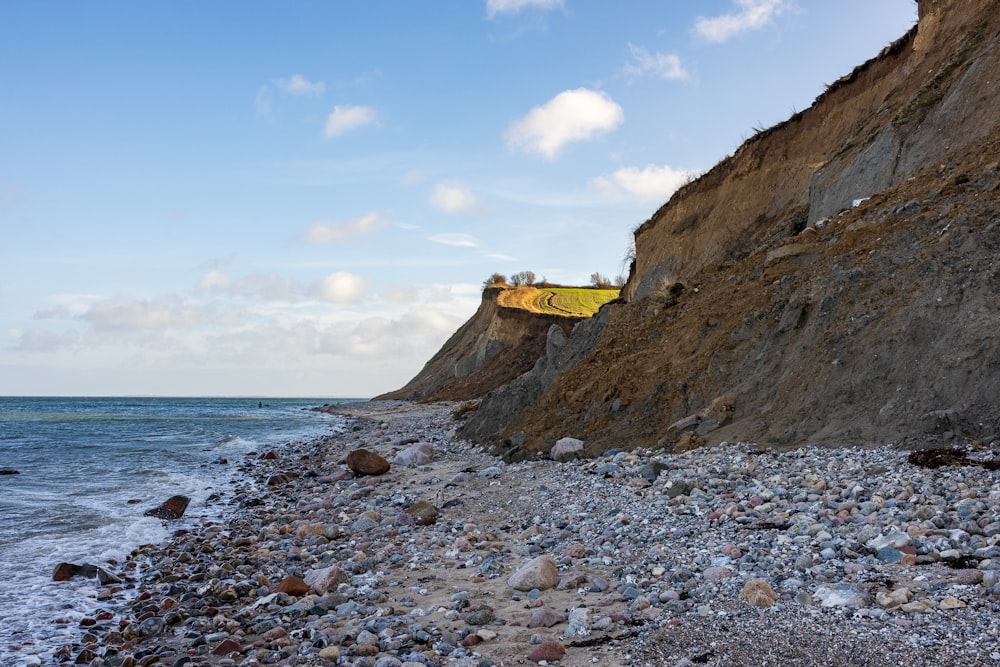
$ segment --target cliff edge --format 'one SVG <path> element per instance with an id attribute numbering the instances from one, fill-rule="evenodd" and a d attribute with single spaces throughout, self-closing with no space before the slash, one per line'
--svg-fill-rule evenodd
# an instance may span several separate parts
<path id="1" fill-rule="evenodd" d="M 545 356 L 530 372 L 489 393 L 463 427 L 463 436 L 502 448 L 513 459 L 548 448 L 561 436 L 585 439 L 588 453 L 641 446 L 689 447 L 744 439 L 768 445 L 902 443 L 990 440 L 1000 436 L 1000 260 L 1000 0 L 920 0 L 918 25 L 876 57 L 836 82 L 806 110 L 748 140 L 733 155 L 679 191 L 635 232 L 636 257 L 620 302 L 605 307 L 597 318 L 568 337 L 552 332 Z"/>

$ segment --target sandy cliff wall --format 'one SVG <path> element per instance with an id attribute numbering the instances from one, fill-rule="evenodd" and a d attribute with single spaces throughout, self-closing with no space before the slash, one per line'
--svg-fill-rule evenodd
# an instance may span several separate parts
<path id="1" fill-rule="evenodd" d="M 599 336 L 592 330 L 571 336 L 563 346 L 574 360 L 532 392 L 515 392 L 508 386 L 492 392 L 466 426 L 465 435 L 524 453 L 549 447 L 554 439 L 568 434 L 587 440 L 590 451 L 644 445 L 682 446 L 728 439 L 751 439 L 775 444 L 834 443 L 993 437 L 1000 433 L 1000 350 L 997 346 L 1000 318 L 1000 214 L 997 163 L 1000 140 L 1000 1 L 939 0 L 919 2 L 919 25 L 877 57 L 835 83 L 809 109 L 747 141 L 735 154 L 680 191 L 636 231 L 636 261 L 623 294 L 628 303 L 604 308 Z"/>

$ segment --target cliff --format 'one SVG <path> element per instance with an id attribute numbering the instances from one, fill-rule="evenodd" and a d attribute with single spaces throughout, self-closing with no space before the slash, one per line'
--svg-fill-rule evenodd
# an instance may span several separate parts
<path id="1" fill-rule="evenodd" d="M 464 400 L 477 398 L 527 372 L 544 353 L 547 334 L 552 326 L 567 335 L 574 324 L 586 318 L 534 312 L 528 309 L 501 305 L 501 296 L 512 290 L 505 287 L 489 287 L 484 289 L 480 306 L 475 314 L 452 335 L 416 376 L 402 388 L 382 395 L 375 399 L 396 399 L 420 401 Z"/>
<path id="2" fill-rule="evenodd" d="M 553 331 L 545 355 L 530 372 L 488 394 L 462 430 L 465 436 L 503 448 L 514 459 L 547 448 L 560 436 L 585 439 L 589 453 L 640 446 L 688 447 L 740 439 L 775 445 L 945 441 L 957 438 L 989 440 L 1000 434 L 1000 351 L 996 345 L 1000 322 L 1000 181 L 997 162 L 1000 134 L 1000 0 L 920 0 L 918 25 L 879 55 L 836 82 L 806 110 L 748 140 L 736 153 L 678 192 L 635 232 L 636 257 L 621 299 L 567 338 Z"/>

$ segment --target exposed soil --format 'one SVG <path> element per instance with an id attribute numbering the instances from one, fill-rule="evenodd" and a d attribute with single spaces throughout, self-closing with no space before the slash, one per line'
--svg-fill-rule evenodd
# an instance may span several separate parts
<path id="1" fill-rule="evenodd" d="M 492 392 L 468 421 L 463 435 L 502 448 L 512 459 L 548 449 L 561 436 L 585 439 L 588 453 L 646 446 L 691 447 L 741 439 L 776 446 L 894 443 L 915 446 L 991 440 L 1000 435 L 1000 351 L 996 342 L 1000 323 L 1000 83 L 1000 2 L 921 1 L 919 25 L 873 60 L 834 84 L 811 108 L 749 140 L 737 153 L 679 192 L 636 232 L 636 260 L 620 301 L 602 308 L 600 336 L 591 328 L 567 342 L 574 364 L 558 366 L 559 375 L 527 392 L 517 382 Z"/>

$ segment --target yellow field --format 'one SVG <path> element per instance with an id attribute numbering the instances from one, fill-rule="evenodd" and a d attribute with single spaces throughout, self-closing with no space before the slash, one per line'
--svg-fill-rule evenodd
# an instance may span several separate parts
<path id="1" fill-rule="evenodd" d="M 568 288 L 564 287 L 540 288 L 529 286 L 522 286 L 503 290 L 498 297 L 498 302 L 501 306 L 526 310 L 539 313 L 583 317 L 590 317 L 604 304 L 618 297 L 619 290 L 613 289 Z"/>

